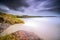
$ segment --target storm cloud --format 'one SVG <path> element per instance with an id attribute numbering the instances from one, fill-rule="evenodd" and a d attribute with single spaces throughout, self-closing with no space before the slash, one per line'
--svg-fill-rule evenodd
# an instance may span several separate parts
<path id="1" fill-rule="evenodd" d="M 6 11 L 15 10 L 15 11 L 19 11 L 24 13 L 27 13 L 28 14 L 30 13 L 31 14 L 31 12 L 33 13 L 34 12 L 34 13 L 41 12 L 41 11 L 54 11 L 54 12 L 60 12 L 60 4 L 59 4 L 60 3 L 60 0 L 0 0 L 0 11 L 4 11 L 5 13 Z M 2 5 L 4 5 L 3 7 Z M 1 6 L 2 6 L 2 7 Z"/>
<path id="2" fill-rule="evenodd" d="M 11 9 L 14 9 L 15 10 L 19 7 L 28 7 L 29 6 L 26 1 L 27 0 L 0 0 L 0 4 L 1 3 L 5 5 Z"/>

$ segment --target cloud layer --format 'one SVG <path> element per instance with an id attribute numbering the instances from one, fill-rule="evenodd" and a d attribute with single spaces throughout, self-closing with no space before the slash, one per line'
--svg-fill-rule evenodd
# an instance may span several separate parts
<path id="1" fill-rule="evenodd" d="M 59 4 L 60 6 L 59 1 L 60 0 L 0 0 L 0 11 L 4 11 L 4 12 L 12 10 L 11 12 L 15 10 L 16 11 L 23 12 L 24 13 L 28 13 L 29 14 L 30 13 L 31 15 L 31 11 L 33 13 L 44 11 L 50 11 L 59 12 L 60 8 Z"/>
<path id="2" fill-rule="evenodd" d="M 28 5 L 26 1 L 27 0 L 0 0 L 0 2 L 10 8 L 10 9 L 14 9 L 15 10 L 19 7 L 24 7 L 22 6 L 27 7 L 28 7 Z"/>

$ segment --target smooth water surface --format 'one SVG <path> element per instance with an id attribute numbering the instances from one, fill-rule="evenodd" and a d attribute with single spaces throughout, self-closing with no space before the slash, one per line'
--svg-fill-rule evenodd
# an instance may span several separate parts
<path id="1" fill-rule="evenodd" d="M 59 36 L 60 37 L 59 35 L 60 33 L 59 29 L 60 31 L 60 20 L 59 22 L 60 17 L 42 17 L 40 18 L 23 18 L 23 19 L 25 23 L 26 24 L 20 24 L 22 25 L 19 24 L 13 25 L 3 32 L 2 34 L 11 33 L 19 30 L 23 30 L 31 32 L 33 32 L 37 35 L 44 40 L 60 40 Z"/>

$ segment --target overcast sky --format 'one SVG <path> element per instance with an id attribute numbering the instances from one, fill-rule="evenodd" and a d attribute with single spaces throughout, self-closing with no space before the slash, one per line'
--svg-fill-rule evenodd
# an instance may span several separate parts
<path id="1" fill-rule="evenodd" d="M 58 8 L 60 8 L 59 4 L 60 6 L 59 1 L 60 0 L 0 0 L 0 11 L 1 11 L 14 14 L 21 15 L 34 15 L 38 16 L 43 15 L 60 15 L 59 11 L 60 9 Z"/>

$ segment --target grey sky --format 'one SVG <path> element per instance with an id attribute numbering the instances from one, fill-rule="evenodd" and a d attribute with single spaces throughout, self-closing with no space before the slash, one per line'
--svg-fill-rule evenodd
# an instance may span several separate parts
<path id="1" fill-rule="evenodd" d="M 44 15 L 59 15 L 60 13 L 59 12 L 60 8 L 59 10 L 60 6 L 59 8 L 60 3 L 59 5 L 59 0 L 0 0 L 0 11 L 7 12 L 8 13 L 17 14 L 17 12 L 19 16 L 19 14 L 26 15 L 36 15 L 40 16 L 41 14 Z"/>

